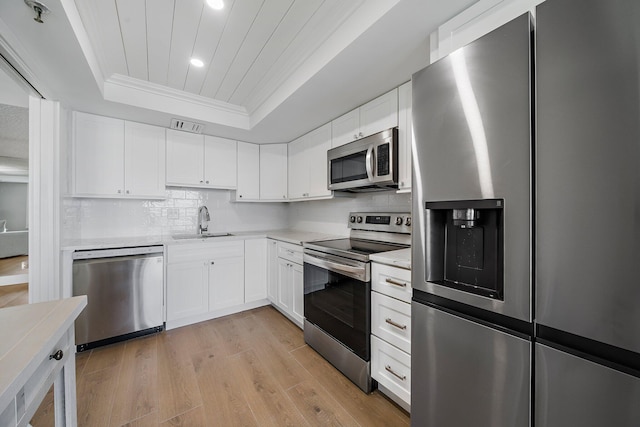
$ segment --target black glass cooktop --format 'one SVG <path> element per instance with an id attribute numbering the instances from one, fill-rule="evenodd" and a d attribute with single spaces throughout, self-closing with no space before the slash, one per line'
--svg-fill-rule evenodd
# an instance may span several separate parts
<path id="1" fill-rule="evenodd" d="M 364 261 L 368 261 L 371 254 L 386 252 L 406 248 L 406 245 L 386 243 L 366 240 L 352 239 L 347 238 L 345 239 L 340 239 L 314 242 L 310 243 L 305 243 L 305 247 L 319 251 Z"/>

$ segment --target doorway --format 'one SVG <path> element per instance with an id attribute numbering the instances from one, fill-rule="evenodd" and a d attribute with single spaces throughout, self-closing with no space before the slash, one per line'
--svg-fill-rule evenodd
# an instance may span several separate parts
<path id="1" fill-rule="evenodd" d="M 4 70 L 0 69 L 0 308 L 28 303 L 29 260 L 28 253 L 29 229 L 28 225 L 29 219 L 28 211 L 29 175 L 29 95 L 7 75 Z"/>

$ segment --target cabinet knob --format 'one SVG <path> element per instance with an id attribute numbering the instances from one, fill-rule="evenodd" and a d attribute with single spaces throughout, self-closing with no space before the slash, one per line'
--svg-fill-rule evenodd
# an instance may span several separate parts
<path id="1" fill-rule="evenodd" d="M 200 183 L 203 183 L 205 181 L 201 180 L 200 179 Z"/>
<path id="2" fill-rule="evenodd" d="M 126 194 L 129 194 L 131 192 L 128 190 L 126 190 Z"/>
<path id="3" fill-rule="evenodd" d="M 209 184 L 209 180 L 208 181 L 207 179 L 206 184 Z"/>
<path id="4" fill-rule="evenodd" d="M 121 188 L 120 190 L 119 188 L 117 191 L 118 194 L 121 194 L 122 192 Z"/>
<path id="5" fill-rule="evenodd" d="M 363 133 L 361 132 L 359 132 L 359 137 L 363 137 Z"/>
<path id="6" fill-rule="evenodd" d="M 242 198 L 244 196 L 240 195 L 239 194 L 239 198 Z"/>
<path id="7" fill-rule="evenodd" d="M 216 263 L 213 261 L 211 261 L 210 264 L 213 265 Z"/>
<path id="8" fill-rule="evenodd" d="M 357 139 L 358 137 L 357 133 L 356 135 L 355 133 L 353 136 L 354 139 Z"/>
<path id="9" fill-rule="evenodd" d="M 62 359 L 64 355 L 63 351 L 61 350 L 59 350 L 49 356 L 49 360 L 54 359 L 58 361 Z"/>

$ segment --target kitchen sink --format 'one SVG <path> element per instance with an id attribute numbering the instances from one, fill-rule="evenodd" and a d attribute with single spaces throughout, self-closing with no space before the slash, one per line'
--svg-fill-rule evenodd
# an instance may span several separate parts
<path id="1" fill-rule="evenodd" d="M 220 237 L 226 237 L 234 235 L 230 233 L 221 232 L 219 233 L 207 233 L 199 234 L 195 233 L 191 234 L 181 234 L 173 235 L 172 238 L 176 240 L 196 239 L 200 239 Z"/>

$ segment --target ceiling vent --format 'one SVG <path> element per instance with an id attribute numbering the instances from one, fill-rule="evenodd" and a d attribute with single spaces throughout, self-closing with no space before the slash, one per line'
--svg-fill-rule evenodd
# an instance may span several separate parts
<path id="1" fill-rule="evenodd" d="M 199 123 L 180 120 L 178 119 L 172 119 L 171 122 L 170 128 L 187 132 L 201 134 L 204 128 L 204 125 Z"/>

